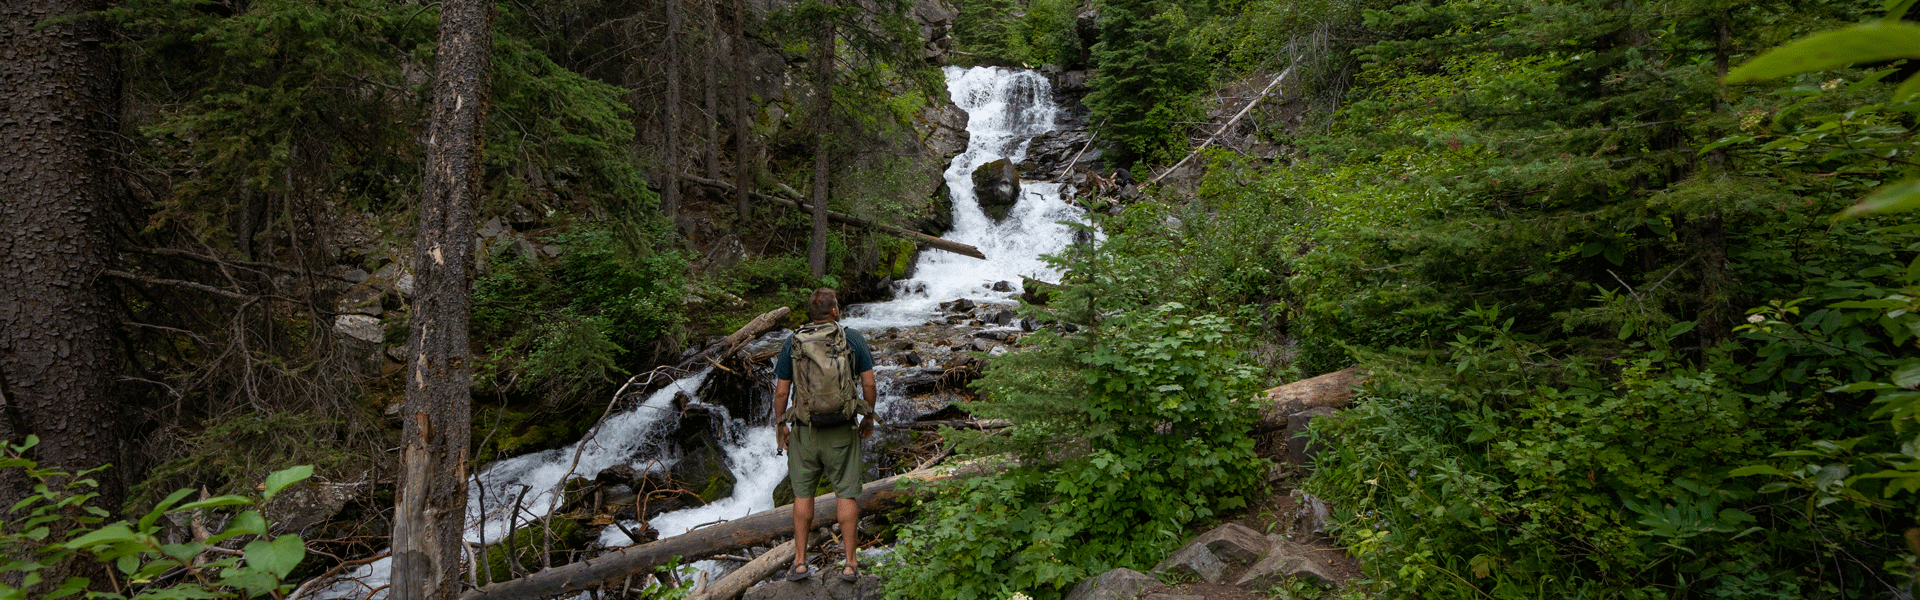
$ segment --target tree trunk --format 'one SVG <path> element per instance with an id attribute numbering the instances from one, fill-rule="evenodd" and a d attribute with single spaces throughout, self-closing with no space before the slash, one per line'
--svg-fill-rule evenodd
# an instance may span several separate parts
<path id="1" fill-rule="evenodd" d="M 820 26 L 820 34 L 816 42 L 815 59 L 817 90 L 814 123 L 814 156 L 812 230 L 808 257 L 811 275 L 817 279 L 826 274 L 826 242 L 828 217 L 829 167 L 827 138 L 831 131 L 830 123 L 833 101 L 833 67 L 835 36 L 831 15 L 832 1 L 826 0 L 828 15 Z"/>
<path id="2" fill-rule="evenodd" d="M 401 453 L 401 470 L 391 542 L 393 549 L 391 598 L 398 600 L 450 600 L 459 594 L 466 507 L 470 410 L 469 312 L 473 265 L 474 219 L 481 191 L 483 135 L 491 51 L 491 3 L 486 0 L 443 0 L 435 79 L 414 270 L 418 292 L 410 321 L 409 349 L 415 354 L 408 367 Z"/>
<path id="3" fill-rule="evenodd" d="M 747 91 L 750 80 L 746 41 L 744 37 L 744 19 L 743 0 L 733 0 L 733 17 L 731 25 L 732 51 L 734 64 L 732 89 L 733 93 L 732 119 L 736 141 L 735 192 L 737 218 L 742 224 L 750 215 L 752 206 L 748 195 L 753 186 L 754 166 L 756 162 L 750 149 L 750 142 L 752 133 Z"/>
<path id="4" fill-rule="evenodd" d="M 665 79 L 666 87 L 663 148 L 665 153 L 664 160 L 667 176 L 662 180 L 663 211 L 670 220 L 678 215 L 680 198 L 677 175 L 682 172 L 679 151 L 680 137 L 679 133 L 680 119 L 682 60 L 680 44 L 680 31 L 683 26 L 679 0 L 666 0 L 665 7 L 667 26 Z"/>
<path id="5" fill-rule="evenodd" d="M 1256 431 L 1271 431 L 1287 427 L 1288 416 L 1313 408 L 1325 407 L 1337 409 L 1347 407 L 1354 395 L 1354 388 L 1366 379 L 1359 371 L 1358 366 L 1268 389 L 1258 400 L 1265 403 L 1265 408 L 1255 427 Z"/>
<path id="6" fill-rule="evenodd" d="M 107 34 L 98 19 L 80 19 L 42 26 L 49 20 L 108 8 L 106 1 L 50 0 L 0 3 L 0 232 L 0 337 L 0 389 L 6 390 L 0 417 L 0 437 L 18 443 L 31 434 L 41 440 L 33 453 L 43 466 L 73 473 L 115 462 L 119 454 L 112 383 L 122 361 L 114 335 L 111 290 L 100 274 L 110 266 L 113 254 L 108 217 L 111 203 L 118 74 L 114 54 L 102 46 Z M 94 477 L 101 485 L 95 506 L 117 511 L 123 495 L 122 477 L 108 472 Z M 18 470 L 10 470 L 0 489 L 8 506 L 29 492 Z M 43 573 L 59 583 L 63 573 Z"/>
<path id="7" fill-rule="evenodd" d="M 706 131 L 705 142 L 705 164 L 707 177 L 718 180 L 721 176 L 720 162 L 719 119 L 720 115 L 718 57 L 723 45 L 721 39 L 716 34 L 719 30 L 714 0 L 702 0 L 702 7 L 708 39 L 702 55 Z"/>
<path id="8" fill-rule="evenodd" d="M 831 221 L 880 231 L 896 235 L 938 249 L 984 260 L 985 256 L 977 247 L 939 238 L 916 231 L 908 230 L 841 213 L 829 211 L 828 216 Z M 812 206 L 808 203 L 753 192 L 748 195 L 756 198 L 800 210 L 812 211 Z M 694 176 L 684 176 L 683 178 L 693 182 L 726 191 L 738 191 L 726 183 Z M 791 195 L 796 198 L 800 196 L 797 192 Z"/>
<path id="9" fill-rule="evenodd" d="M 546 570 L 521 578 L 485 586 L 462 595 L 460 600 L 530 600 L 595 588 L 603 583 L 647 572 L 676 557 L 701 557 L 765 544 L 775 539 L 793 534 L 792 517 L 793 504 L 784 506 L 646 544 L 619 549 L 599 557 Z M 898 485 L 902 480 L 943 481 L 954 476 L 948 471 L 919 470 L 865 484 L 856 501 L 863 513 L 874 513 L 894 507 L 914 489 L 925 489 L 925 484 L 902 490 Z M 837 504 L 830 494 L 816 497 L 813 522 L 823 524 L 835 522 Z"/>

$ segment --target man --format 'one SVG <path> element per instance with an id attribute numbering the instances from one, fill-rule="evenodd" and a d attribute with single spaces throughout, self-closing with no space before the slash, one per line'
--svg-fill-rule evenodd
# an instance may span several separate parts
<path id="1" fill-rule="evenodd" d="M 812 576 L 806 553 L 814 506 L 814 491 L 823 476 L 833 487 L 846 560 L 839 576 L 844 581 L 856 581 L 860 573 L 857 560 L 859 508 L 856 499 L 861 490 L 865 466 L 861 454 L 861 440 L 873 434 L 874 417 L 872 409 L 877 397 L 872 357 L 864 338 L 856 331 L 838 326 L 840 312 L 835 291 L 828 287 L 813 291 L 806 306 L 811 323 L 798 329 L 783 346 L 775 365 L 774 418 L 779 448 L 788 453 L 789 480 L 795 496 L 793 515 L 796 555 L 786 577 L 790 582 Z M 855 397 L 853 387 L 857 380 L 860 396 Z"/>

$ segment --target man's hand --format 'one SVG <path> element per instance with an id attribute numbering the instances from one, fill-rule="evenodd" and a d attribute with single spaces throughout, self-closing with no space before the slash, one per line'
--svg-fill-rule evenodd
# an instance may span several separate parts
<path id="1" fill-rule="evenodd" d="M 864 439 L 870 437 L 874 431 L 874 427 L 875 417 L 867 416 L 862 418 L 859 427 L 859 436 Z"/>
<path id="2" fill-rule="evenodd" d="M 785 452 L 788 449 L 789 425 L 783 423 L 776 425 L 776 438 L 779 451 Z"/>

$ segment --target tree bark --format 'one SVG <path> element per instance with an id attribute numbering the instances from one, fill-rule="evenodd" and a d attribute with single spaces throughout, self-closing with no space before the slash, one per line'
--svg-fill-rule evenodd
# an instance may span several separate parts
<path id="1" fill-rule="evenodd" d="M 473 267 L 474 218 L 481 194 L 484 126 L 491 52 L 491 2 L 484 0 L 442 0 L 433 97 L 414 270 L 418 292 L 410 321 L 409 347 L 414 353 L 407 372 L 400 477 L 392 535 L 393 556 L 391 598 L 398 600 L 451 600 L 460 592 L 470 429 L 470 378 L 468 324 Z"/>
<path id="2" fill-rule="evenodd" d="M 833 102 L 833 68 L 835 38 L 831 12 L 832 0 L 822 0 L 829 9 L 821 22 L 819 35 L 815 42 L 815 74 L 817 87 L 814 120 L 814 155 L 812 230 L 808 257 L 811 275 L 817 279 L 826 274 L 826 238 L 828 231 L 829 160 L 827 139 L 832 130 L 830 124 Z"/>
<path id="3" fill-rule="evenodd" d="M 745 18 L 742 0 L 732 0 L 733 16 L 731 27 L 732 51 L 734 66 L 732 78 L 733 104 L 732 124 L 735 130 L 736 158 L 734 185 L 737 217 L 742 224 L 750 216 L 752 207 L 749 196 L 753 183 L 755 161 L 750 145 L 752 132 L 747 89 L 750 80 L 746 41 L 744 37 Z"/>
<path id="4" fill-rule="evenodd" d="M 100 274 L 114 262 L 108 218 L 113 195 L 112 164 L 118 102 L 116 59 L 104 46 L 106 28 L 96 19 L 80 19 L 42 26 L 47 20 L 107 9 L 107 2 L 94 0 L 47 0 L 0 3 L 0 232 L 0 337 L 0 385 L 5 391 L 0 437 L 19 443 L 31 434 L 41 440 L 33 453 L 42 466 L 72 473 L 113 463 L 120 453 L 112 382 L 122 360 L 113 333 L 112 290 Z M 123 496 L 122 477 L 110 473 L 94 476 L 101 486 L 95 505 L 116 510 Z M 0 484 L 8 506 L 31 491 L 15 469 Z M 64 573 L 45 573 L 58 583 Z"/>
<path id="5" fill-rule="evenodd" d="M 691 596 L 687 600 L 735 600 L 753 585 L 790 566 L 796 554 L 794 540 L 789 540 L 757 557 L 712 584 L 702 591 Z"/>
<path id="6" fill-rule="evenodd" d="M 713 4 L 718 0 L 702 0 L 701 4 L 704 18 L 704 27 L 709 36 L 702 55 L 706 133 L 705 138 L 705 168 L 707 176 L 713 180 L 722 177 L 720 165 L 719 120 L 720 116 L 718 56 L 722 49 L 722 40 L 717 34 L 719 30 L 717 12 Z"/>
<path id="7" fill-rule="evenodd" d="M 683 27 L 680 0 L 666 0 L 665 5 L 665 15 L 667 23 L 666 40 L 666 91 L 664 115 L 664 161 L 667 174 L 662 183 L 664 213 L 671 220 L 678 215 L 680 201 L 679 186 L 675 176 L 681 172 L 679 144 L 682 63 L 680 40 L 680 31 Z"/>
<path id="8" fill-rule="evenodd" d="M 792 519 L 793 504 L 650 543 L 621 549 L 596 558 L 549 569 L 521 578 L 482 587 L 463 594 L 461 600 L 529 600 L 595 588 L 604 583 L 643 573 L 666 563 L 673 557 L 698 557 L 766 544 L 775 539 L 793 534 Z M 863 513 L 890 509 L 914 491 L 896 487 L 903 480 L 934 482 L 952 478 L 952 473 L 930 470 L 915 471 L 880 480 L 864 485 L 857 501 Z M 816 497 L 813 523 L 830 523 L 836 519 L 836 503 L 831 495 Z"/>

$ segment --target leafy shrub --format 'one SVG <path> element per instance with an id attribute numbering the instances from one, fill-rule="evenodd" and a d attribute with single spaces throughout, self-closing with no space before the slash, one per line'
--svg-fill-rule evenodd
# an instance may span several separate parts
<path id="1" fill-rule="evenodd" d="M 904 527 L 885 589 L 891 598 L 999 598 L 1017 590 L 1039 598 L 1057 598 L 1084 577 L 1118 567 L 1141 568 L 1157 561 L 1178 542 L 1186 526 L 1244 506 L 1266 463 L 1255 455 L 1250 430 L 1257 408 L 1243 399 L 1255 392 L 1251 369 L 1238 363 L 1228 347 L 1231 330 L 1220 316 L 1191 315 L 1183 305 L 1171 303 L 1113 317 L 1090 335 L 1071 337 L 1036 334 L 1036 348 L 997 357 L 978 384 L 987 399 L 968 406 L 976 416 L 1014 419 L 1017 424 L 1004 437 L 949 433 L 975 453 L 1003 452 L 1018 461 L 1001 474 L 968 478 L 918 506 L 919 519 Z"/>
<path id="2" fill-rule="evenodd" d="M 43 468 L 22 455 L 39 441 L 31 435 L 23 444 L 0 443 L 4 448 L 0 469 L 21 469 L 35 491 L 10 509 L 11 518 L 0 532 L 0 552 L 10 559 L 0 567 L 6 582 L 17 576 L 20 587 L 0 582 L 0 600 L 24 600 L 31 593 L 49 599 L 83 595 L 88 598 L 121 599 L 280 597 L 293 587 L 284 581 L 306 556 L 304 541 L 297 535 L 269 536 L 267 522 L 256 509 L 246 508 L 228 520 L 224 529 L 201 539 L 180 543 L 164 543 L 159 537 L 162 516 L 224 508 L 255 506 L 313 474 L 310 466 L 297 467 L 268 474 L 259 497 L 224 495 L 181 504 L 193 489 L 180 489 L 163 499 L 136 522 L 120 521 L 95 528 L 110 513 L 87 503 L 97 497 L 92 472 L 66 473 Z M 74 576 L 58 582 L 47 581 L 44 574 L 61 572 L 58 567 L 89 555 L 119 571 L 110 592 L 93 590 L 90 578 Z M 207 553 L 209 545 L 240 536 L 255 536 L 237 552 Z"/>
<path id="3" fill-rule="evenodd" d="M 684 320 L 680 307 L 684 289 L 684 257 L 676 251 L 650 249 L 640 234 L 620 234 L 604 223 L 590 223 L 546 240 L 565 249 L 563 255 L 550 262 L 517 253 L 497 253 L 491 273 L 476 283 L 473 322 L 476 337 L 485 342 L 487 357 L 478 363 L 477 386 L 489 381 L 505 384 L 516 380 L 556 402 L 575 399 L 611 380 L 611 375 L 650 359 L 655 345 L 669 345 L 676 327 Z"/>

